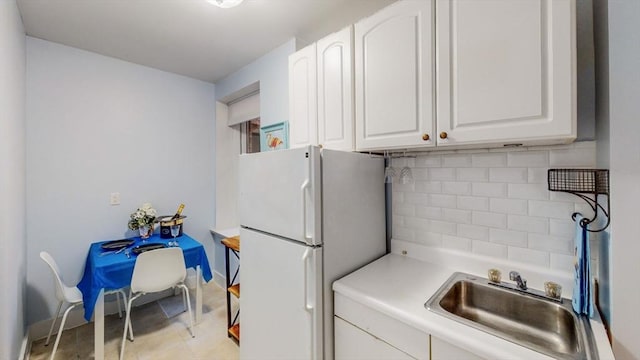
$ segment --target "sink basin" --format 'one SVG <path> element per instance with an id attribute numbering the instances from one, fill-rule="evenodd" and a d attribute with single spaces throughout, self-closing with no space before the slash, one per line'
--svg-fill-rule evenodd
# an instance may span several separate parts
<path id="1" fill-rule="evenodd" d="M 588 317 L 574 313 L 570 300 L 564 298 L 562 302 L 556 302 L 538 297 L 534 295 L 497 286 L 487 279 L 463 273 L 454 273 L 430 299 L 425 303 L 425 307 L 429 310 L 517 344 L 558 359 L 594 359 L 598 358 Z"/>

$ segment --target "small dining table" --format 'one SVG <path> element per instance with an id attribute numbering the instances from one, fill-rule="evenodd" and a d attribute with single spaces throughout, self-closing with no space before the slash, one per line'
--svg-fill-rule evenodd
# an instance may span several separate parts
<path id="1" fill-rule="evenodd" d="M 101 246 L 108 241 L 95 242 L 91 244 L 87 257 L 83 276 L 78 286 L 83 295 L 84 308 L 85 312 L 84 317 L 88 322 L 94 316 L 95 341 L 94 359 L 99 360 L 104 360 L 104 291 L 123 288 L 130 285 L 137 255 L 132 250 L 140 245 L 157 243 L 169 246 L 169 242 L 175 240 L 171 238 L 162 238 L 157 233 L 144 241 L 138 237 L 132 238 L 133 242 L 127 249 L 120 252 L 105 249 Z M 202 278 L 207 282 L 213 278 L 206 253 L 203 245 L 185 233 L 175 239 L 183 251 L 186 267 L 196 269 L 196 290 L 195 323 L 201 322 L 202 314 Z"/>

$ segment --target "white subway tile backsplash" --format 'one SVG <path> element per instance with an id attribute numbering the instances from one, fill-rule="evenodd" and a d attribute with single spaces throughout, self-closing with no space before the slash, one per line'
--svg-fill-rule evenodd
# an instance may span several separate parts
<path id="1" fill-rule="evenodd" d="M 492 212 L 506 214 L 512 214 L 527 215 L 528 203 L 526 200 L 513 199 L 491 198 L 489 210 Z"/>
<path id="2" fill-rule="evenodd" d="M 503 183 L 493 183 L 479 182 L 477 183 L 472 183 L 472 195 L 477 196 L 500 197 L 507 197 L 507 184 Z"/>
<path id="3" fill-rule="evenodd" d="M 456 224 L 452 222 L 448 222 L 436 220 L 431 220 L 430 223 L 430 231 L 442 234 L 453 235 L 457 234 L 456 233 Z"/>
<path id="4" fill-rule="evenodd" d="M 414 205 L 404 204 L 398 204 L 394 206 L 394 214 L 404 216 L 414 216 L 416 211 Z"/>
<path id="5" fill-rule="evenodd" d="M 531 233 L 538 233 L 545 234 L 549 233 L 549 219 L 544 217 L 537 217 L 517 215 L 508 215 L 508 229 L 512 230 L 523 231 Z"/>
<path id="6" fill-rule="evenodd" d="M 591 168 L 596 166 L 595 148 L 592 149 L 588 148 L 569 148 L 571 149 L 554 150 L 550 150 L 550 167 L 584 167 Z"/>
<path id="7" fill-rule="evenodd" d="M 415 159 L 415 166 L 418 167 L 441 167 L 441 156 L 437 155 L 430 155 L 426 156 L 420 156 Z"/>
<path id="8" fill-rule="evenodd" d="M 525 167 L 532 168 L 549 167 L 549 151 L 525 151 L 523 152 L 512 152 L 508 153 L 507 158 L 509 167 Z"/>
<path id="9" fill-rule="evenodd" d="M 528 171 L 528 182 L 531 183 L 542 183 L 547 184 L 548 182 L 548 168 L 529 168 Z"/>
<path id="10" fill-rule="evenodd" d="M 569 237 L 574 236 L 576 227 L 574 222 L 571 220 L 550 219 L 550 235 L 556 236 L 560 236 Z"/>
<path id="11" fill-rule="evenodd" d="M 501 167 L 505 167 L 507 164 L 507 154 L 503 153 L 488 153 L 484 154 L 472 154 L 472 166 L 482 168 Z"/>
<path id="12" fill-rule="evenodd" d="M 490 228 L 490 241 L 492 242 L 510 246 L 524 247 L 525 249 L 528 245 L 528 238 L 526 232 L 507 230 Z"/>
<path id="13" fill-rule="evenodd" d="M 392 231 L 392 238 L 397 239 L 409 241 L 414 241 L 415 237 L 414 231 L 412 229 L 405 227 L 397 226 L 394 224 Z"/>
<path id="14" fill-rule="evenodd" d="M 438 233 L 430 232 L 419 232 L 415 234 L 415 241 L 429 246 L 442 246 L 442 234 Z"/>
<path id="15" fill-rule="evenodd" d="M 472 213 L 472 223 L 475 225 L 479 225 L 497 228 L 507 228 L 507 216 L 504 214 L 500 214 L 488 212 L 474 211 Z"/>
<path id="16" fill-rule="evenodd" d="M 430 168 L 429 171 L 429 177 L 431 180 L 450 181 L 454 181 L 456 178 L 456 169 L 454 168 Z"/>
<path id="17" fill-rule="evenodd" d="M 508 247 L 505 245 L 487 242 L 483 241 L 473 240 L 472 243 L 472 252 L 481 255 L 493 257 L 495 258 L 506 259 L 508 255 Z"/>
<path id="18" fill-rule="evenodd" d="M 575 211 L 574 204 L 570 203 L 562 202 L 542 201 L 532 200 L 529 203 L 529 215 L 534 216 L 553 218 L 560 219 L 565 219 L 570 218 L 571 214 Z"/>
<path id="19" fill-rule="evenodd" d="M 457 208 L 461 209 L 470 210 L 474 210 L 485 211 L 489 209 L 489 199 L 485 197 L 465 196 L 457 196 Z"/>
<path id="20" fill-rule="evenodd" d="M 456 208 L 456 195 L 440 194 L 429 194 L 429 200 L 427 205 L 438 207 L 452 208 Z"/>
<path id="21" fill-rule="evenodd" d="M 550 253 L 546 251 L 542 251 L 525 248 L 515 247 L 508 247 L 508 259 L 514 261 L 538 266 L 545 267 L 549 267 L 550 263 Z"/>
<path id="22" fill-rule="evenodd" d="M 528 245 L 529 248 L 533 249 L 550 251 L 554 253 L 569 255 L 573 253 L 573 241 L 564 237 L 557 237 L 548 235 L 536 234 L 529 234 Z"/>
<path id="23" fill-rule="evenodd" d="M 428 205 L 430 200 L 429 198 L 430 194 L 416 193 L 405 193 L 404 196 L 403 202 L 406 204 L 424 205 Z"/>
<path id="24" fill-rule="evenodd" d="M 412 169 L 412 174 L 416 182 L 418 181 L 422 181 L 429 180 L 429 174 L 431 170 L 432 169 L 426 168 L 417 168 L 417 167 Z M 399 181 L 399 174 L 401 170 L 401 168 L 396 168 L 397 177 L 393 180 L 395 181 Z"/>
<path id="25" fill-rule="evenodd" d="M 489 228 L 482 226 L 473 225 L 467 224 L 463 224 L 457 223 L 457 235 L 463 237 L 475 240 L 489 241 Z"/>
<path id="26" fill-rule="evenodd" d="M 549 192 L 546 184 L 508 184 L 508 197 L 518 199 L 543 200 L 549 200 Z"/>
<path id="27" fill-rule="evenodd" d="M 442 211 L 442 220 L 453 222 L 459 224 L 471 224 L 471 211 L 467 210 L 448 209 L 444 208 Z"/>
<path id="28" fill-rule="evenodd" d="M 470 239 L 454 236 L 447 235 L 443 235 L 442 239 L 443 247 L 448 248 L 465 251 L 471 251 L 471 241 Z"/>
<path id="29" fill-rule="evenodd" d="M 574 263 L 575 259 L 574 256 L 569 255 L 550 253 L 550 268 L 556 270 L 566 272 L 572 272 L 574 268 Z M 569 294 L 564 296 L 570 296 Z"/>
<path id="30" fill-rule="evenodd" d="M 442 158 L 442 167 L 453 167 L 457 168 L 462 167 L 471 167 L 471 154 L 456 154 L 454 155 L 444 155 Z"/>
<path id="31" fill-rule="evenodd" d="M 414 188 L 416 192 L 427 193 L 441 193 L 442 191 L 442 183 L 438 181 L 416 181 L 414 185 Z"/>
<path id="32" fill-rule="evenodd" d="M 462 181 L 487 181 L 489 172 L 488 168 L 457 168 L 457 180 Z"/>
<path id="33" fill-rule="evenodd" d="M 414 229 L 416 232 L 429 231 L 431 230 L 431 220 L 412 217 L 405 217 L 404 220 L 404 226 Z"/>
<path id="34" fill-rule="evenodd" d="M 397 171 L 406 165 L 413 169 L 415 184 L 403 185 L 395 182 L 392 187 L 392 205 L 393 237 L 425 245 L 449 248 L 568 272 L 572 271 L 573 258 L 572 254 L 575 225 L 570 216 L 575 211 L 583 212 L 586 217 L 592 217 L 592 210 L 585 202 L 570 194 L 547 191 L 547 172 L 549 168 L 564 167 L 595 167 L 595 141 L 563 145 L 489 149 L 477 149 L 428 152 L 413 158 L 396 158 L 392 162 Z M 592 245 L 592 262 L 597 263 L 599 254 Z M 592 243 L 597 244 L 596 236 L 592 236 Z"/>
<path id="35" fill-rule="evenodd" d="M 489 180 L 492 182 L 520 183 L 526 183 L 528 180 L 527 168 L 489 168 Z"/>
<path id="36" fill-rule="evenodd" d="M 442 208 L 438 207 L 422 206 L 416 206 L 415 209 L 415 216 L 420 218 L 427 219 L 439 220 L 442 219 Z"/>
<path id="37" fill-rule="evenodd" d="M 471 192 L 471 183 L 467 182 L 442 182 L 442 193 L 447 194 L 469 195 Z"/>

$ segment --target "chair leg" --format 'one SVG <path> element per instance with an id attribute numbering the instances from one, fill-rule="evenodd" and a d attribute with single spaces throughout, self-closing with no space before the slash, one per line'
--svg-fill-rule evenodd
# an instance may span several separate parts
<path id="1" fill-rule="evenodd" d="M 190 301 L 190 295 L 189 295 L 187 286 L 183 284 L 180 284 L 182 285 L 178 285 L 183 289 L 183 291 L 186 295 L 187 301 L 187 305 L 189 316 L 189 320 L 190 324 L 189 329 L 191 335 L 194 339 L 195 335 L 193 324 L 193 319 Z"/>
<path id="2" fill-rule="evenodd" d="M 116 301 L 118 309 L 118 312 L 119 318 L 122 318 L 122 315 L 120 301 L 120 295 L 121 295 L 119 291 L 118 291 L 114 293 L 116 297 Z M 126 304 L 126 299 L 125 302 Z"/>
<path id="3" fill-rule="evenodd" d="M 58 317 L 59 317 L 62 305 L 63 305 L 63 301 L 61 301 L 58 303 L 58 307 L 54 318 L 53 319 L 47 338 L 45 342 L 45 346 L 48 346 L 52 332 Z"/>
<path id="4" fill-rule="evenodd" d="M 187 300 L 186 293 L 189 291 L 187 290 L 182 289 L 182 290 L 183 303 L 184 311 L 187 311 Z"/>
<path id="5" fill-rule="evenodd" d="M 58 332 L 56 338 L 50 359 L 50 360 L 54 360 L 56 350 L 57 350 L 62 332 L 63 331 L 65 322 L 68 315 L 71 310 L 82 303 L 75 303 L 67 308 L 64 313 Z"/>
<path id="6" fill-rule="evenodd" d="M 138 296 L 134 296 L 130 292 L 130 297 L 127 304 L 126 314 L 121 347 L 120 355 L 119 359 L 122 360 L 124 359 L 124 352 L 126 340 L 127 330 L 129 330 L 131 337 L 132 342 L 133 340 L 133 336 L 131 328 L 130 320 L 130 314 L 133 300 L 135 300 L 139 295 Z"/>

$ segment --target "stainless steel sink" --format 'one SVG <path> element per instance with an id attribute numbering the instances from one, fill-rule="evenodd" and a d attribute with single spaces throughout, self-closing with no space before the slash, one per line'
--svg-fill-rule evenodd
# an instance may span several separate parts
<path id="1" fill-rule="evenodd" d="M 599 359 L 588 317 L 575 315 L 569 299 L 565 299 L 561 302 L 555 302 L 529 294 L 500 287 L 484 278 L 458 272 L 453 274 L 429 300 L 425 303 L 425 307 L 429 310 L 499 337 L 517 344 L 558 359 Z"/>

